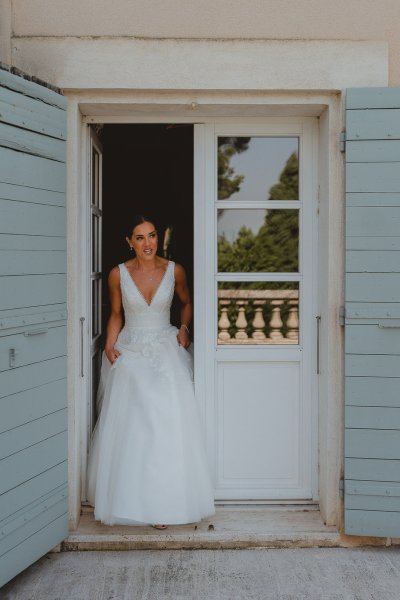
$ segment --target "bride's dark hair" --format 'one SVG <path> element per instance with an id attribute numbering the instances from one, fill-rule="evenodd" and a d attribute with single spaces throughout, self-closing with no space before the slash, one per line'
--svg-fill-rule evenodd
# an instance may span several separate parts
<path id="1" fill-rule="evenodd" d="M 149 216 L 141 214 L 135 214 L 130 218 L 129 223 L 129 230 L 127 230 L 126 235 L 127 237 L 131 237 L 133 232 L 133 231 L 137 225 L 142 224 L 146 222 L 148 222 L 152 224 L 156 227 L 156 223 L 155 223 L 154 219 Z"/>

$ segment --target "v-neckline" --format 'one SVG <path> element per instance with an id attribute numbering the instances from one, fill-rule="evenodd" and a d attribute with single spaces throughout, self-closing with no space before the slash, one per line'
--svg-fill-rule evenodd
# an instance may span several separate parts
<path id="1" fill-rule="evenodd" d="M 170 265 L 171 260 L 170 262 L 169 260 L 168 263 L 163 275 L 151 299 L 150 303 L 148 303 L 146 299 L 126 266 L 125 262 L 122 263 L 127 272 L 128 275 L 138 293 L 143 300 L 147 307 L 149 308 L 151 307 L 156 296 L 165 278 Z"/>

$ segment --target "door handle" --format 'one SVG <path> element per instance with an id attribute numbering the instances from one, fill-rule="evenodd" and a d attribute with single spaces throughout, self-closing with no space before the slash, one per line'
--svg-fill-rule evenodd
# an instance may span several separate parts
<path id="1" fill-rule="evenodd" d="M 317 374 L 320 374 L 320 327 L 321 317 L 319 314 L 317 317 L 316 315 L 317 325 L 317 340 L 316 357 L 316 361 L 317 365 L 316 366 L 316 370 Z"/>
<path id="2" fill-rule="evenodd" d="M 84 377 L 84 325 L 85 317 L 81 317 L 80 320 L 80 347 L 81 367 L 80 371 L 81 377 Z"/>

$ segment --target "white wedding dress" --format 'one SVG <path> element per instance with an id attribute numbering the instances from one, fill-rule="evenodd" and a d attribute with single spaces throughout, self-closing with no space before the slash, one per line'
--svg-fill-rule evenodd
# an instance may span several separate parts
<path id="1" fill-rule="evenodd" d="M 95 518 L 106 524 L 179 524 L 196 522 L 215 513 L 212 486 L 203 441 L 199 416 L 193 389 L 191 354 L 176 342 L 177 328 L 170 324 L 170 308 L 174 292 L 174 262 L 170 261 L 150 304 L 146 302 L 123 262 L 119 265 L 122 300 L 125 316 L 125 324 L 118 336 L 115 347 L 121 354 L 112 365 L 103 351 L 98 401 L 101 406 L 100 415 L 93 433 L 88 464 L 88 500 L 95 508 Z"/>

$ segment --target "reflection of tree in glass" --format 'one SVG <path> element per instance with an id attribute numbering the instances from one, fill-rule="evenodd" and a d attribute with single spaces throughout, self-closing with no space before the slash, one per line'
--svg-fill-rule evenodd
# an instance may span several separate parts
<path id="1" fill-rule="evenodd" d="M 226 240 L 225 236 L 221 236 L 218 241 L 218 256 L 219 270 L 226 272 L 251 272 L 257 270 L 257 258 L 254 251 L 256 237 L 249 228 L 242 226 L 239 231 L 236 240 L 232 243 Z"/>
<path id="2" fill-rule="evenodd" d="M 218 255 L 219 271 L 227 272 L 298 272 L 298 243 L 299 239 L 298 216 L 298 209 L 273 209 L 266 212 L 264 223 L 255 235 L 251 230 L 243 226 L 239 231 L 236 239 L 232 244 L 222 237 L 218 244 Z M 298 159 L 296 153 L 291 153 L 280 175 L 279 181 L 269 189 L 269 200 L 298 199 Z M 252 289 L 258 289 L 259 285 L 256 283 L 251 284 Z"/>
<path id="3" fill-rule="evenodd" d="M 279 182 L 272 186 L 269 191 L 269 200 L 298 200 L 299 196 L 298 192 L 299 186 L 299 165 L 297 153 L 293 152 L 289 157 L 280 175 Z"/>
<path id="4" fill-rule="evenodd" d="M 232 194 L 237 192 L 240 190 L 240 186 L 244 178 L 244 175 L 235 175 L 234 169 L 230 165 L 230 161 L 233 155 L 247 150 L 251 137 L 218 137 L 218 199 L 221 200 L 228 199 Z"/>

